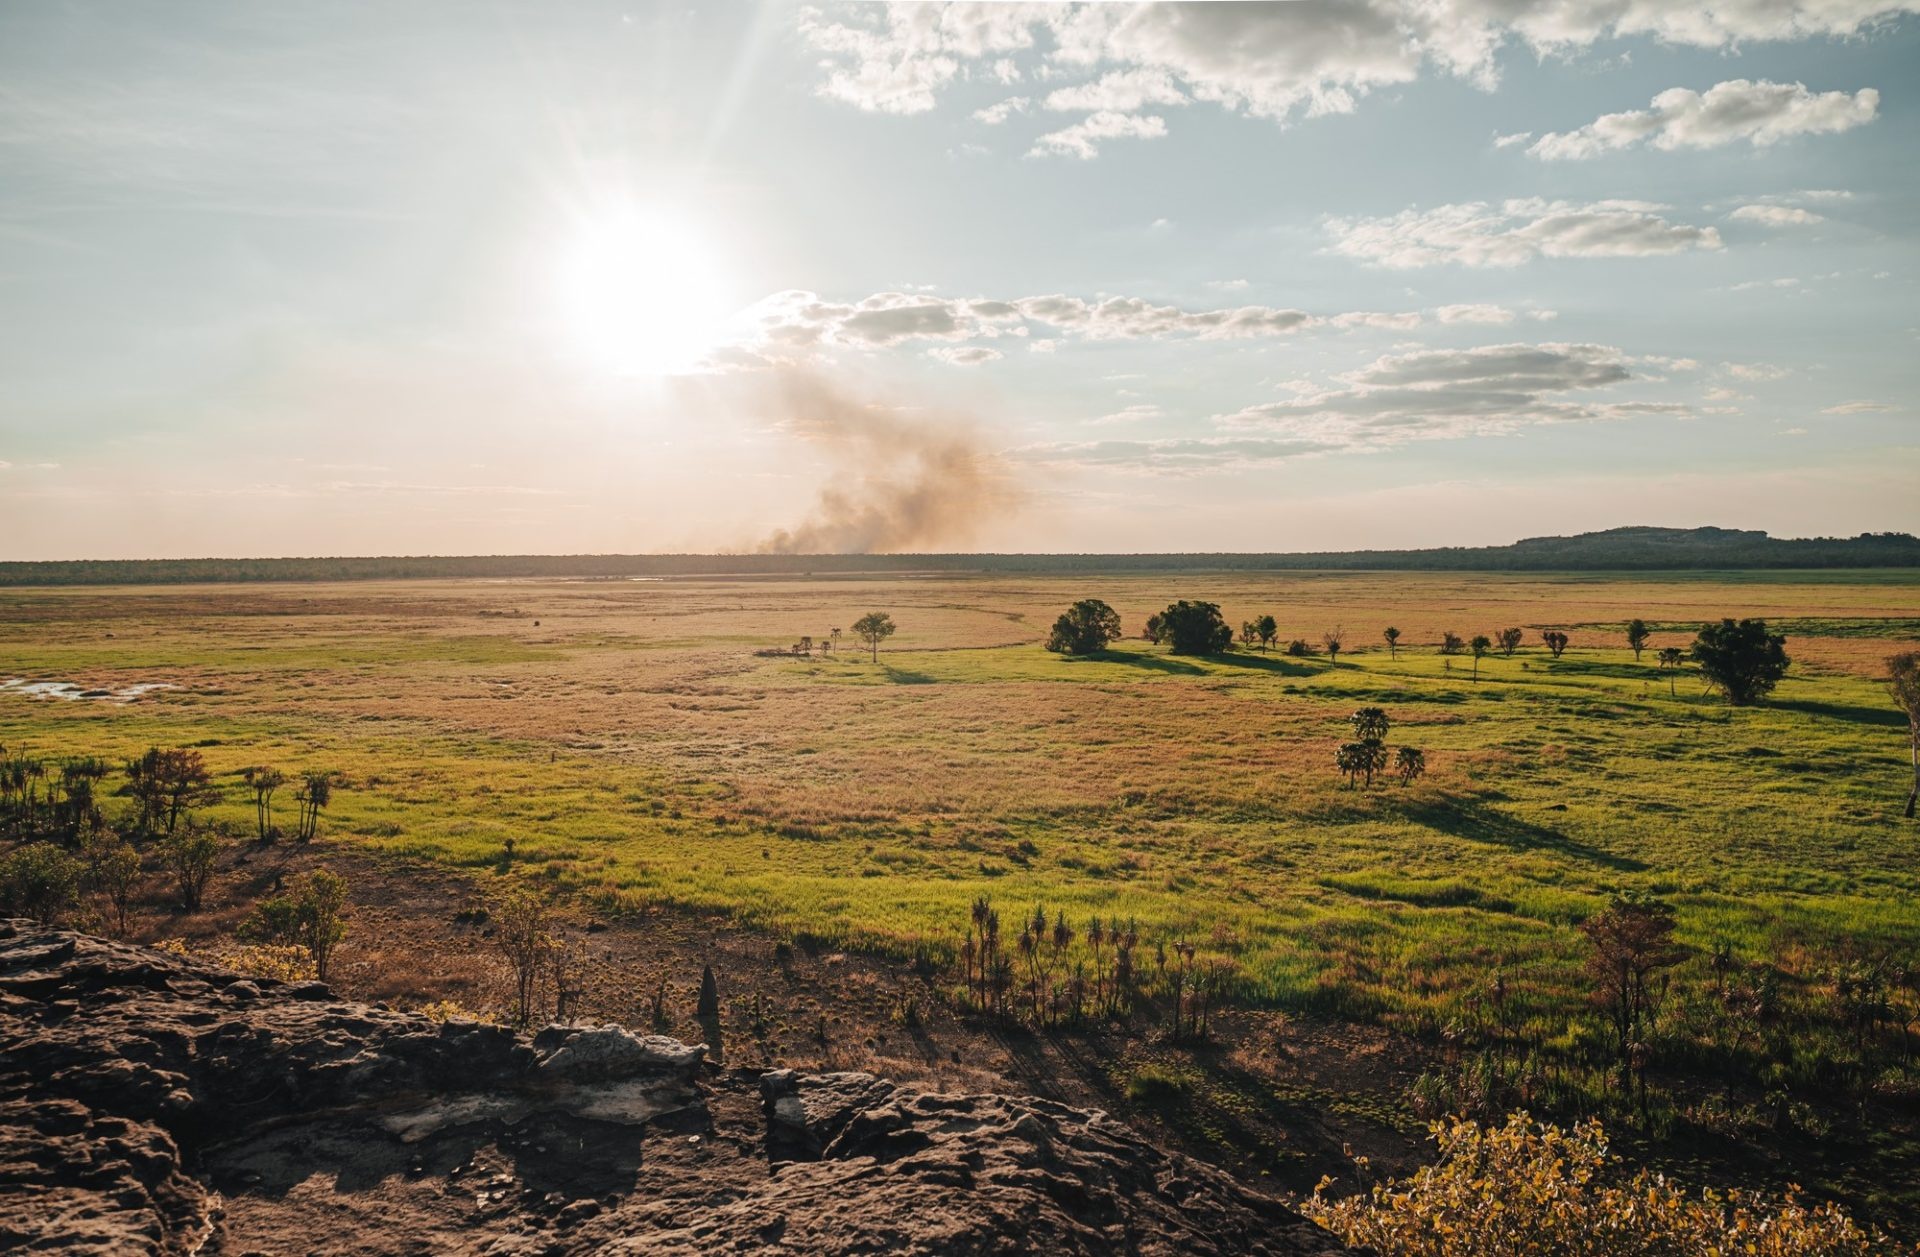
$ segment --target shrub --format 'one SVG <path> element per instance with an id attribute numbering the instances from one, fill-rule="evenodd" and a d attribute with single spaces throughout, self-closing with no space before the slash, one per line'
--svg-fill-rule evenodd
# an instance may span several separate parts
<path id="1" fill-rule="evenodd" d="M 1864 1257 L 1901 1251 L 1889 1238 L 1863 1230 L 1833 1204 L 1809 1206 L 1791 1192 L 1779 1201 L 1749 1192 L 1692 1191 L 1644 1168 L 1627 1177 L 1597 1122 L 1581 1123 L 1570 1134 L 1550 1125 L 1535 1126 L 1523 1111 L 1510 1116 L 1504 1126 L 1483 1128 L 1464 1119 L 1433 1124 L 1440 1159 L 1406 1179 L 1377 1186 L 1367 1193 L 1334 1201 L 1326 1194 L 1331 1181 L 1324 1180 L 1301 1210 L 1347 1244 L 1407 1257 L 1480 1257 L 1484 1254 L 1554 1253 L 1574 1257 L 1634 1257 L 1654 1253 L 1679 1257 L 1716 1257 L 1733 1252 L 1768 1257 Z"/>
<path id="2" fill-rule="evenodd" d="M 188 911 L 197 911 L 201 906 L 221 849 L 221 840 L 217 830 L 189 822 L 166 840 L 162 847 L 163 862 L 174 878 L 182 907 Z"/>
<path id="3" fill-rule="evenodd" d="M 80 862 L 51 843 L 35 842 L 19 848 L 0 862 L 0 900 L 10 910 L 30 917 L 44 925 L 52 925 L 77 899 L 83 870 Z"/>
<path id="4" fill-rule="evenodd" d="M 316 976 L 311 955 L 304 946 L 273 943 L 262 943 L 245 947 L 224 958 L 224 963 L 236 971 L 251 977 L 292 983 L 309 980 Z"/>

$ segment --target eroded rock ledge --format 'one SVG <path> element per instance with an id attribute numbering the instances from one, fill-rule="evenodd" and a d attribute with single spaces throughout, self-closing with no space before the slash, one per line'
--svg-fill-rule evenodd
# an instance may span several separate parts
<path id="1" fill-rule="evenodd" d="M 261 982 L 176 956 L 16 921 L 0 923 L 0 1248 L 99 1253 L 970 1253 L 1306 1254 L 1339 1251 L 1339 1245 L 1286 1207 L 1191 1159 L 1159 1149 L 1118 1120 L 1041 1100 L 921 1092 L 863 1074 L 722 1073 L 704 1063 L 704 1049 L 620 1029 L 553 1027 L 530 1039 L 489 1024 L 447 1022 L 340 1001 L 323 985 Z"/>

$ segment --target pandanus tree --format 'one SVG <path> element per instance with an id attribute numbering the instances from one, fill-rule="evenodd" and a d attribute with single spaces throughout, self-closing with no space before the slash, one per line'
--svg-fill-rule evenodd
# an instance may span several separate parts
<path id="1" fill-rule="evenodd" d="M 1542 642 L 1546 645 L 1554 659 L 1559 659 L 1567 647 L 1569 639 L 1566 633 L 1556 630 L 1546 630 L 1541 633 Z"/>
<path id="2" fill-rule="evenodd" d="M 1330 666 L 1337 666 L 1337 657 L 1343 647 L 1344 634 L 1342 628 L 1337 625 L 1324 633 L 1322 637 L 1322 643 L 1328 653 Z"/>
<path id="3" fill-rule="evenodd" d="M 298 842 L 309 843 L 316 837 L 320 812 L 330 804 L 335 781 L 331 773 L 321 771 L 306 773 L 296 798 L 300 810 L 296 832 Z"/>
<path id="4" fill-rule="evenodd" d="M 1628 622 L 1625 632 L 1627 643 L 1634 653 L 1635 661 L 1638 662 L 1651 637 L 1651 631 L 1643 619 L 1635 618 Z"/>
<path id="5" fill-rule="evenodd" d="M 1510 627 L 1498 631 L 1498 643 L 1504 657 L 1511 658 L 1523 641 L 1524 633 L 1520 627 Z"/>
<path id="6" fill-rule="evenodd" d="M 1474 636 L 1468 644 L 1473 660 L 1473 680 L 1477 683 L 1477 671 L 1479 661 L 1492 649 L 1492 642 L 1490 638 L 1483 634 Z"/>
<path id="7" fill-rule="evenodd" d="M 276 768 L 265 766 L 253 766 L 242 770 L 242 777 L 254 795 L 258 841 L 263 845 L 271 843 L 278 834 L 272 819 L 272 800 L 275 793 L 286 781 L 285 773 Z"/>
<path id="8" fill-rule="evenodd" d="M 878 645 L 898 631 L 889 614 L 875 611 L 864 615 L 853 623 L 853 632 L 870 650 L 873 662 L 877 664 Z"/>
<path id="9" fill-rule="evenodd" d="M 1255 631 L 1263 650 L 1269 649 L 1277 639 L 1278 627 L 1275 617 L 1269 614 L 1263 614 L 1254 621 Z"/>
<path id="10" fill-rule="evenodd" d="M 1396 627 L 1388 627 L 1383 632 L 1383 637 L 1389 646 L 1391 660 L 1397 660 L 1397 644 L 1402 635 L 1400 630 Z"/>
<path id="11" fill-rule="evenodd" d="M 1687 652 L 1677 647 L 1665 647 L 1658 652 L 1657 660 L 1659 668 L 1669 675 L 1670 687 L 1670 697 L 1677 697 L 1677 678 L 1684 667 Z"/>
<path id="12" fill-rule="evenodd" d="M 1426 767 L 1423 751 L 1410 747 L 1400 747 L 1397 752 L 1395 761 L 1397 772 L 1402 785 L 1409 785 L 1425 773 Z"/>

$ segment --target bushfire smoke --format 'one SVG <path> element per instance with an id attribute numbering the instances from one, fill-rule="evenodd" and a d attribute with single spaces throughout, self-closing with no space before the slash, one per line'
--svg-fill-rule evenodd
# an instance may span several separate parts
<path id="1" fill-rule="evenodd" d="M 780 426 L 826 452 L 835 466 L 833 478 L 821 491 L 809 516 L 791 527 L 778 529 L 758 545 L 762 553 L 884 553 L 948 546 L 971 537 L 983 521 L 1019 506 L 1025 497 L 1007 461 L 991 448 L 967 417 L 946 413 L 903 414 L 900 408 L 851 395 L 845 388 L 813 372 L 784 372 L 779 386 Z"/>

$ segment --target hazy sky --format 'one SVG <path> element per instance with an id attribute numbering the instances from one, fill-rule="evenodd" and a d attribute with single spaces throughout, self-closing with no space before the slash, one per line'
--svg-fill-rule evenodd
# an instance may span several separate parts
<path id="1" fill-rule="evenodd" d="M 1167 5 L 71 3 L 0 6 L 0 557 L 709 550 L 755 547 L 1052 550 L 1306 549 L 1475 543 L 1633 523 L 1762 527 L 1787 536 L 1920 528 L 1920 0 L 1350 0 L 1340 3 Z"/>

